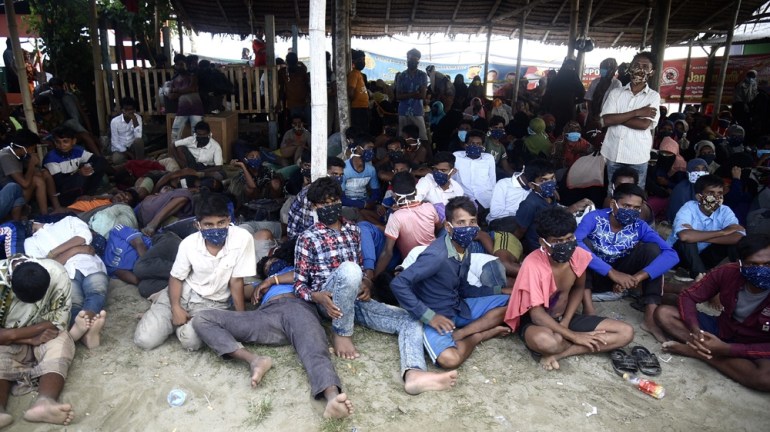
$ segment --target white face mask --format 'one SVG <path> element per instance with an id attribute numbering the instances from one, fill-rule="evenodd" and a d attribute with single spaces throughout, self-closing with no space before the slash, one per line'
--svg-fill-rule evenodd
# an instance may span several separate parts
<path id="1" fill-rule="evenodd" d="M 706 171 L 694 171 L 688 173 L 689 181 L 689 182 L 693 184 L 701 177 L 708 174 L 708 172 Z"/>

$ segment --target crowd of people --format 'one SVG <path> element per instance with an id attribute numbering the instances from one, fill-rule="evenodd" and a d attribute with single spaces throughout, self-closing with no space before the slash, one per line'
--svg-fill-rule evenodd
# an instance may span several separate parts
<path id="1" fill-rule="evenodd" d="M 247 363 L 252 386 L 258 386 L 273 361 L 242 344 L 292 344 L 307 373 L 314 398 L 326 400 L 325 417 L 342 418 L 353 413 L 353 404 L 333 366 L 324 323 L 330 323 L 332 352 L 343 359 L 357 359 L 356 327 L 397 335 L 403 390 L 410 395 L 455 387 L 459 368 L 482 341 L 515 333 L 546 371 L 558 369 L 564 357 L 607 351 L 618 371 L 629 366 L 624 347 L 634 339 L 634 328 L 626 322 L 596 315 L 594 303 L 629 298 L 642 315 L 642 325 L 668 352 L 700 359 L 741 384 L 762 391 L 770 391 L 770 195 L 767 186 L 770 138 L 747 132 L 746 120 L 720 109 L 718 127 L 696 109 L 666 114 L 657 92 L 647 84 L 656 64 L 652 53 L 639 52 L 621 72 L 613 58 L 602 62 L 602 75 L 585 94 L 572 59 L 532 91 L 522 87 L 517 101 L 486 97 L 476 76 L 468 88 L 461 76 L 453 81 L 430 66 L 420 70 L 421 52 L 411 49 L 394 83 L 366 82 L 364 52 L 355 51 L 347 83 L 352 126 L 329 137 L 326 175 L 311 182 L 308 70 L 290 52 L 278 80 L 289 125 L 277 150 L 241 139 L 231 144 L 233 159 L 227 162 L 200 108 L 195 59 L 175 57 L 176 74 L 165 95 L 179 106 L 166 153 L 153 158 L 145 154 L 143 121 L 134 99 L 122 99 L 107 147 L 97 144 L 75 98 L 56 77 L 34 100 L 40 135 L 5 121 L 0 152 L 0 230 L 5 258 L 0 264 L 0 428 L 14 421 L 5 408 L 12 387 L 22 392 L 35 382 L 39 393 L 24 419 L 67 425 L 75 416 L 72 405 L 58 401 L 77 345 L 96 350 L 108 315 L 105 305 L 111 278 L 133 285 L 152 303 L 136 326 L 133 341 L 139 349 L 153 350 L 174 334 L 187 351 L 209 347 L 218 355 Z M 184 124 L 193 126 L 190 137 L 181 138 Z M 428 370 L 426 355 L 441 371 Z M 673 274 L 682 284 L 663 284 Z"/>

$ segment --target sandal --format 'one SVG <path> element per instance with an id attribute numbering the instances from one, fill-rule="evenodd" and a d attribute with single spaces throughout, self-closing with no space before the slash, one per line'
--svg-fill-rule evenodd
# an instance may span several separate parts
<path id="1" fill-rule="evenodd" d="M 642 346 L 636 346 L 631 349 L 631 354 L 636 363 L 640 372 L 649 376 L 657 376 L 661 374 L 661 366 L 656 356 L 651 353 L 648 349 Z"/>
<path id="2" fill-rule="evenodd" d="M 615 372 L 622 377 L 625 373 L 634 374 L 638 371 L 637 362 L 634 357 L 631 356 L 622 349 L 614 349 L 610 354 L 611 363 Z"/>

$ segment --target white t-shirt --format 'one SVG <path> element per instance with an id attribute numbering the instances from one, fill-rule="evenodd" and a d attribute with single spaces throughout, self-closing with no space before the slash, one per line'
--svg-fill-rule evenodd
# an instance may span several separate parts
<path id="1" fill-rule="evenodd" d="M 187 147 L 190 152 L 197 162 L 206 166 L 219 166 L 223 165 L 223 159 L 221 146 L 217 141 L 210 137 L 209 143 L 203 147 L 198 147 L 196 137 L 195 135 L 178 140 L 174 143 L 176 147 Z"/>

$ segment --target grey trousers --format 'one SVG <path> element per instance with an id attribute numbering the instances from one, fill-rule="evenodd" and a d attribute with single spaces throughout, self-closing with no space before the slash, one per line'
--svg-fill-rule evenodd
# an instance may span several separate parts
<path id="1" fill-rule="evenodd" d="M 314 305 L 298 298 L 280 297 L 269 301 L 256 310 L 241 312 L 217 310 L 207 310 L 199 312 L 192 320 L 192 324 L 199 338 L 220 356 L 231 354 L 244 346 L 239 342 L 268 345 L 279 345 L 292 344 L 310 380 L 312 395 L 317 399 L 322 397 L 325 389 L 335 385 L 341 392 L 341 384 L 330 358 L 328 347 L 328 340 Z"/>
<path id="2" fill-rule="evenodd" d="M 146 298 L 155 293 L 160 291 L 168 286 L 169 275 L 182 239 L 173 232 L 167 231 L 153 236 L 153 244 L 146 254 L 139 258 L 134 265 L 133 272 L 140 281 L 138 288 L 140 294 Z"/>

